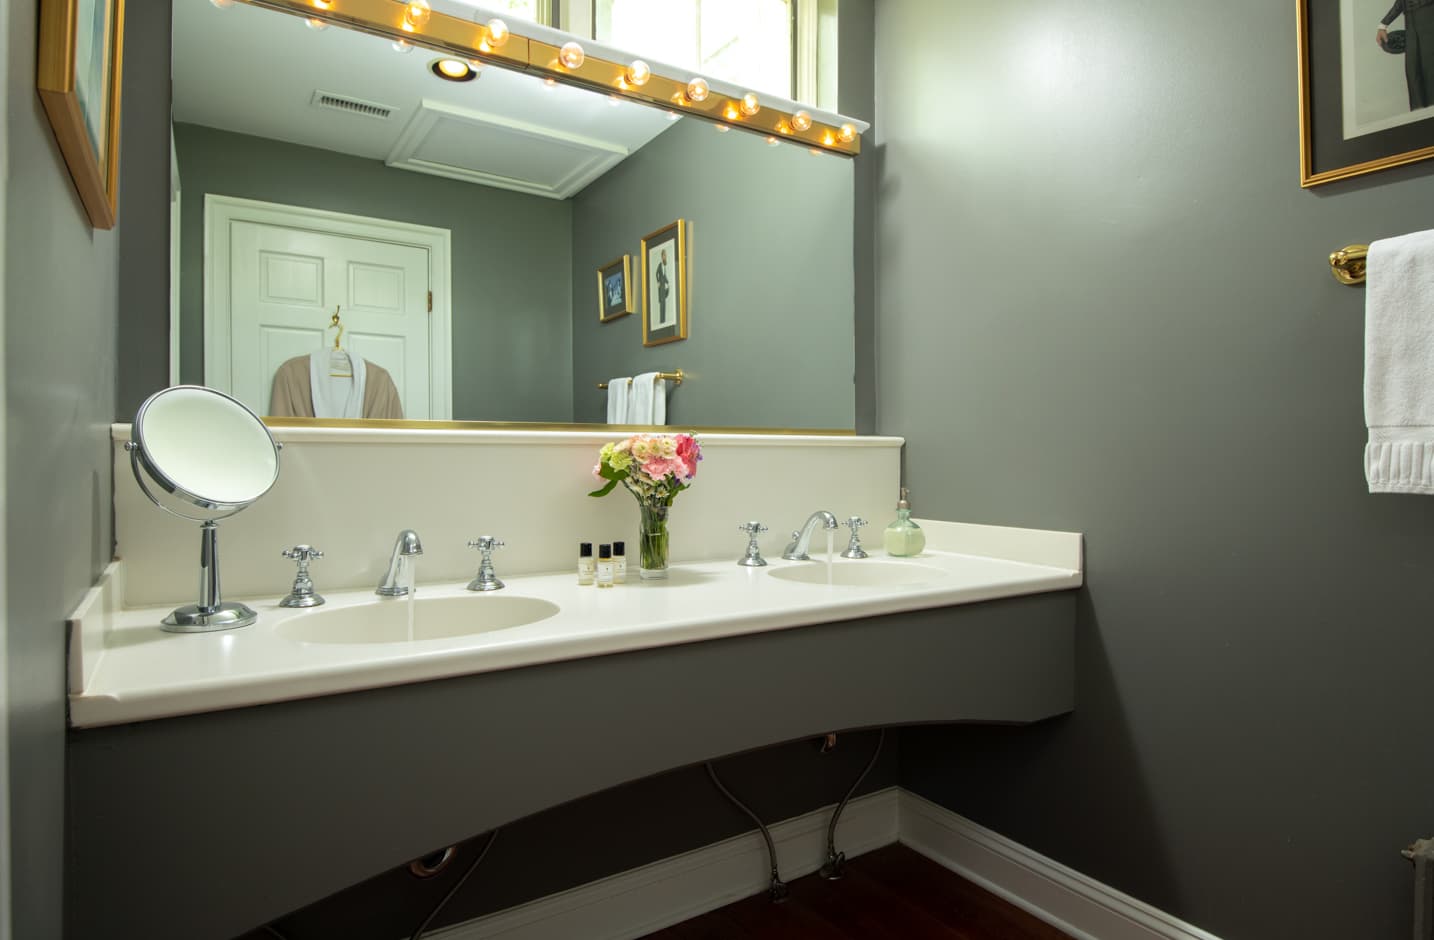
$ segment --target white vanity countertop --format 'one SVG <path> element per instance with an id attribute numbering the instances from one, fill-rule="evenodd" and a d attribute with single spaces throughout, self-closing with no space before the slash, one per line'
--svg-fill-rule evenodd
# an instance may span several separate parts
<path id="1" fill-rule="evenodd" d="M 419 584 L 418 598 L 465 597 L 480 605 L 491 596 L 541 597 L 560 606 L 557 615 L 528 625 L 446 639 L 364 644 L 302 643 L 284 636 L 283 624 L 315 612 L 278 608 L 278 597 L 240 598 L 260 613 L 256 625 L 214 633 L 185 635 L 165 633 L 157 625 L 175 604 L 141 609 L 117 609 L 122 563 L 113 564 L 71 618 L 70 720 L 77 728 L 122 723 L 457 676 L 899 612 L 1076 588 L 1082 584 L 1083 561 L 1079 534 L 920 521 L 928 536 L 928 551 L 910 561 L 942 570 L 934 580 L 914 586 L 833 586 L 785 581 L 771 574 L 799 563 L 772 558 L 768 568 L 741 568 L 731 560 L 674 565 L 667 581 L 640 582 L 634 555 L 629 558 L 628 582 L 609 590 L 577 585 L 575 572 L 505 577 L 506 589 L 487 596 L 465 591 L 463 583 Z M 378 603 L 391 606 L 395 617 L 406 621 L 408 600 L 376 598 L 371 590 L 325 593 L 324 611 Z M 813 539 L 813 558 L 825 547 L 820 531 Z M 887 561 L 884 552 L 870 548 L 873 563 Z"/>

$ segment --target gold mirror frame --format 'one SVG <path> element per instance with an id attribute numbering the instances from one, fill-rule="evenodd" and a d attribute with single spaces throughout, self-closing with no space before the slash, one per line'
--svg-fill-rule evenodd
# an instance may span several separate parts
<path id="1" fill-rule="evenodd" d="M 621 63 L 586 54 L 575 69 L 561 64 L 559 47 L 511 32 L 500 42 L 495 42 L 488 26 L 432 10 L 421 22 L 410 22 L 407 16 L 408 5 L 398 0 L 243 0 L 253 5 L 305 18 L 325 21 L 396 41 L 400 40 L 463 58 L 536 74 L 540 77 L 644 103 L 757 134 L 837 154 L 855 156 L 860 152 L 861 138 L 853 124 L 836 125 L 820 122 L 803 110 L 794 112 L 763 105 L 753 115 L 743 111 L 743 99 L 712 90 L 701 102 L 688 99 L 686 82 L 654 73 L 639 86 L 629 81 L 629 63 Z M 798 114 L 805 120 L 793 122 Z"/>

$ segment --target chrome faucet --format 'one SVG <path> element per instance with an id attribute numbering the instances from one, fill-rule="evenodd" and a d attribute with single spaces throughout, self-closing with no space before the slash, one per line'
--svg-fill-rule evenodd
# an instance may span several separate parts
<path id="1" fill-rule="evenodd" d="M 480 565 L 477 575 L 467 586 L 468 591 L 485 592 L 499 590 L 505 587 L 504 583 L 496 576 L 492 560 L 492 552 L 496 549 L 504 547 L 505 543 L 491 536 L 481 536 L 478 540 L 468 541 L 468 547 L 480 550 Z"/>
<path id="2" fill-rule="evenodd" d="M 405 567 L 404 559 L 423 554 L 422 546 L 417 533 L 412 530 L 406 529 L 399 533 L 392 554 L 386 575 L 374 592 L 380 596 L 393 597 L 406 596 L 409 592 L 409 585 L 400 583 L 400 574 Z"/>
<path id="3" fill-rule="evenodd" d="M 822 528 L 826 530 L 834 530 L 838 528 L 838 522 L 832 513 L 824 510 L 818 510 L 811 515 L 799 531 L 793 531 L 793 540 L 787 547 L 782 555 L 783 559 L 798 561 L 810 560 L 808 553 L 810 540 L 818 522 L 822 522 Z"/>

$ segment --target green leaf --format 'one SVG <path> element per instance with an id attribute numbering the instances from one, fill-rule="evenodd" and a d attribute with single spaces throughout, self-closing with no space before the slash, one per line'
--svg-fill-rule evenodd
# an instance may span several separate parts
<path id="1" fill-rule="evenodd" d="M 606 495 L 612 491 L 618 484 L 619 480 L 610 478 L 607 484 L 598 490 L 592 491 L 588 494 L 591 497 L 601 497 Z"/>

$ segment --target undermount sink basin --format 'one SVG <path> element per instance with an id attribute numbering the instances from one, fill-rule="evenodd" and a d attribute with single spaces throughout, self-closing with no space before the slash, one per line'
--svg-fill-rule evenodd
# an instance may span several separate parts
<path id="1" fill-rule="evenodd" d="M 542 599 L 493 593 L 459 597 L 415 598 L 412 603 L 412 622 L 410 626 L 410 602 L 406 599 L 385 600 L 359 606 L 316 610 L 279 625 L 276 631 L 292 641 L 317 644 L 364 644 L 409 642 L 460 637 L 521 626 L 541 621 L 559 613 L 558 605 Z"/>
<path id="2" fill-rule="evenodd" d="M 912 562 L 897 562 L 862 559 L 829 564 L 817 561 L 770 569 L 769 576 L 777 579 L 813 585 L 834 586 L 897 587 L 923 585 L 945 578 L 948 572 L 940 568 Z"/>

